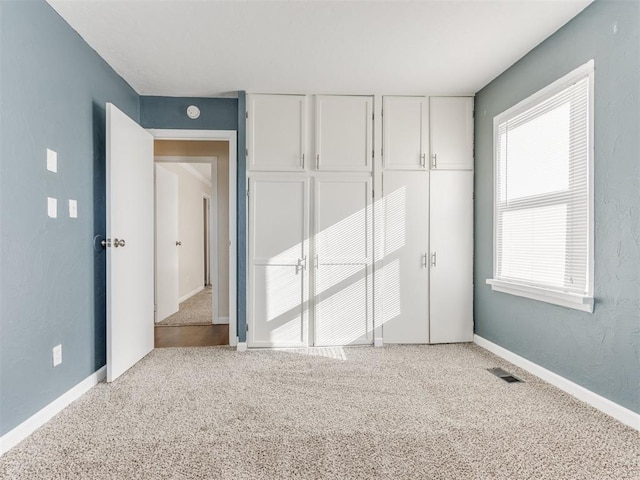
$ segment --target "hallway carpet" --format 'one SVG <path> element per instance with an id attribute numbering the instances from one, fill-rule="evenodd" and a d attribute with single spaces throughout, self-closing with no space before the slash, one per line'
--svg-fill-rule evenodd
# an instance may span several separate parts
<path id="1" fill-rule="evenodd" d="M 410 479 L 545 479 L 619 480 L 640 478 L 640 434 L 474 345 L 364 347 L 290 350 L 262 350 L 239 353 L 228 347 L 156 349 L 113 384 L 100 384 L 0 459 L 0 479 Z M 507 383 L 485 370 L 498 365 L 523 379 L 526 383 Z"/>
<path id="2" fill-rule="evenodd" d="M 198 293 L 179 304 L 179 311 L 157 323 L 158 326 L 173 325 L 200 325 L 212 323 L 212 287 L 208 286 Z"/>

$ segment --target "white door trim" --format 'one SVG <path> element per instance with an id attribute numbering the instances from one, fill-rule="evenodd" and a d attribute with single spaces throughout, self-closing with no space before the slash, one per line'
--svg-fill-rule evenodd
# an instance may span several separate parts
<path id="1" fill-rule="evenodd" d="M 229 175 L 229 290 L 229 344 L 233 346 L 237 345 L 237 290 L 236 286 L 237 276 L 237 226 L 236 222 L 237 200 L 237 132 L 233 130 L 192 130 L 170 129 L 147 129 L 152 134 L 155 140 L 207 140 L 228 141 Z"/>

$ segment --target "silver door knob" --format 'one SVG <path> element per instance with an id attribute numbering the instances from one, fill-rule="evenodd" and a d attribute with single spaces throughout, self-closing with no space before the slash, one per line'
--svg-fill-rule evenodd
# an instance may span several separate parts
<path id="1" fill-rule="evenodd" d="M 182 242 L 181 241 L 177 241 L 175 242 L 176 246 L 181 246 L 182 244 Z"/>
<path id="2" fill-rule="evenodd" d="M 115 238 L 113 242 L 113 246 L 116 248 L 125 246 L 125 240 L 123 239 L 118 240 L 120 239 Z"/>

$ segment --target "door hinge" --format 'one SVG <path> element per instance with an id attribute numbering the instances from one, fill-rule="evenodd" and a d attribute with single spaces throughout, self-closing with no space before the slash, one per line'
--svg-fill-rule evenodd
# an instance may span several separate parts
<path id="1" fill-rule="evenodd" d="M 247 323 L 246 328 L 246 332 L 249 332 L 249 326 Z"/>
<path id="2" fill-rule="evenodd" d="M 376 114 L 372 113 L 372 121 L 376 120 L 375 119 L 375 115 Z"/>
<path id="3" fill-rule="evenodd" d="M 248 111 L 245 111 L 245 118 L 248 119 L 249 115 Z"/>
<path id="4" fill-rule="evenodd" d="M 375 198 L 375 191 L 376 190 L 372 189 L 372 198 Z"/>
<path id="5" fill-rule="evenodd" d="M 247 187 L 246 194 L 248 198 L 250 194 L 250 184 L 248 184 Z"/>

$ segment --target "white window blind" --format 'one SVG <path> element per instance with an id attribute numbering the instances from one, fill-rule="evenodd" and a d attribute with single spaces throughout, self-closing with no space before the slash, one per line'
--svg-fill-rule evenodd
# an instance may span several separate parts
<path id="1" fill-rule="evenodd" d="M 495 145 L 495 280 L 587 297 L 591 296 L 591 241 L 590 160 L 591 70 L 545 95 L 540 95 L 497 117 L 494 125 Z"/>

